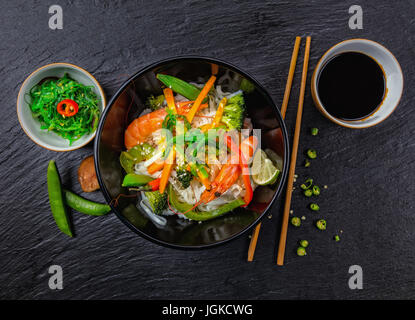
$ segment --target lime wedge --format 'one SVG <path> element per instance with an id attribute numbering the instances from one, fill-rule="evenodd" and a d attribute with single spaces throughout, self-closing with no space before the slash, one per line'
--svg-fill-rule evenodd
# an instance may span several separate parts
<path id="1" fill-rule="evenodd" d="M 280 170 L 276 168 L 272 161 L 268 158 L 265 152 L 260 148 L 255 154 L 252 165 L 251 170 L 252 174 L 252 178 L 255 183 L 259 185 L 269 185 L 275 183 L 280 173 Z"/>

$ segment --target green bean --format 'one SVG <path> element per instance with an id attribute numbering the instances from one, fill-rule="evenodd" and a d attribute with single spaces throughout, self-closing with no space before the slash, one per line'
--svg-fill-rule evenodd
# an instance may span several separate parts
<path id="1" fill-rule="evenodd" d="M 66 204 L 73 209 L 82 213 L 95 216 L 101 216 L 106 214 L 110 212 L 111 208 L 109 205 L 98 203 L 91 201 L 79 196 L 68 190 L 63 189 L 64 193 Z"/>
<path id="2" fill-rule="evenodd" d="M 55 160 L 50 160 L 47 171 L 47 183 L 49 196 L 49 200 L 52 213 L 56 223 L 60 230 L 64 233 L 71 237 L 73 236 L 71 231 L 70 224 L 68 219 L 64 202 L 59 174 L 56 167 Z"/>

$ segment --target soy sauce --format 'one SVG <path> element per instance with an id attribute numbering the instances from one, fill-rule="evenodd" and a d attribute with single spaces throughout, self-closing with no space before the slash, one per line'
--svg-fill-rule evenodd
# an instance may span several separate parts
<path id="1" fill-rule="evenodd" d="M 337 118 L 345 120 L 356 120 L 364 118 L 375 112 L 377 108 L 382 102 L 385 92 L 385 77 L 382 69 L 376 61 L 368 55 L 357 52 L 345 52 L 333 57 L 325 64 L 320 72 L 317 85 L 318 94 L 323 106 L 329 114 Z"/>

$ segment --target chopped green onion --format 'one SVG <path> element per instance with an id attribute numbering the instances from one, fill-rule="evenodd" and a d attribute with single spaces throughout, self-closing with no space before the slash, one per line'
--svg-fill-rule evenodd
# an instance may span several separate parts
<path id="1" fill-rule="evenodd" d="M 302 240 L 298 243 L 300 243 L 300 246 L 306 248 L 309 244 L 310 243 L 306 240 Z"/>
<path id="2" fill-rule="evenodd" d="M 314 211 L 319 211 L 320 208 L 318 204 L 314 203 L 311 203 L 310 205 L 310 209 Z"/>
<path id="3" fill-rule="evenodd" d="M 313 179 L 309 178 L 300 186 L 303 190 L 305 190 L 309 189 L 312 185 L 313 183 Z"/>
<path id="4" fill-rule="evenodd" d="M 312 188 L 312 194 L 317 196 L 320 195 L 320 188 L 316 185 L 315 184 Z"/>
<path id="5" fill-rule="evenodd" d="M 335 241 L 338 242 L 340 241 L 340 237 L 337 235 L 335 235 L 334 238 Z"/>
<path id="6" fill-rule="evenodd" d="M 326 230 L 326 220 L 322 219 L 321 219 L 317 221 L 316 224 L 316 225 L 318 229 L 323 231 Z"/>
<path id="7" fill-rule="evenodd" d="M 316 150 L 312 149 L 308 149 L 307 151 L 307 155 L 310 159 L 314 159 L 317 158 L 317 154 Z"/>
<path id="8" fill-rule="evenodd" d="M 311 197 L 313 195 L 313 191 L 311 189 L 308 189 L 304 190 L 304 195 L 307 197 Z"/>
<path id="9" fill-rule="evenodd" d="M 300 246 L 301 247 L 298 247 L 297 251 L 297 255 L 300 256 L 305 256 L 306 254 L 306 250 L 305 248 Z"/>
<path id="10" fill-rule="evenodd" d="M 311 135 L 316 136 L 318 134 L 319 130 L 318 128 L 311 128 Z"/>
<path id="11" fill-rule="evenodd" d="M 305 159 L 304 167 L 310 167 L 311 163 L 308 159 Z"/>
<path id="12" fill-rule="evenodd" d="M 291 220 L 291 224 L 296 227 L 299 227 L 301 224 L 301 219 L 297 217 L 292 217 Z"/>

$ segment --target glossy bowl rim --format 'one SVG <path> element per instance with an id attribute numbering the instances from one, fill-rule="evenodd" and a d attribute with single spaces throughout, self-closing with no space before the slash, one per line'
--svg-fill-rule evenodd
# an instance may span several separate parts
<path id="1" fill-rule="evenodd" d="M 253 76 L 230 63 L 219 59 L 205 56 L 195 55 L 181 55 L 167 58 L 152 63 L 141 69 L 125 81 L 111 98 L 108 103 L 101 116 L 99 124 L 96 133 L 96 137 L 94 143 L 94 161 L 96 173 L 100 187 L 100 191 L 103 193 L 104 197 L 117 217 L 131 230 L 145 239 L 162 246 L 175 249 L 194 250 L 212 248 L 229 242 L 241 236 L 253 228 L 259 223 L 272 207 L 284 187 L 288 172 L 289 156 L 289 141 L 285 123 L 277 106 L 268 92 Z M 148 71 L 158 66 L 171 62 L 178 62 L 181 60 L 196 60 L 203 60 L 209 63 L 219 63 L 230 69 L 233 69 L 245 77 L 251 80 L 262 92 L 277 112 L 277 117 L 279 121 L 280 127 L 283 133 L 284 147 L 284 164 L 280 183 L 269 204 L 261 215 L 252 223 L 239 232 L 230 237 L 214 243 L 203 245 L 199 245 L 195 246 L 174 244 L 152 237 L 134 226 L 113 206 L 110 195 L 104 185 L 99 167 L 99 151 L 98 153 L 99 142 L 106 117 L 113 104 L 126 87 L 134 80 L 138 78 Z"/>
<path id="2" fill-rule="evenodd" d="M 18 119 L 20 126 L 26 135 L 28 137 L 36 144 L 41 147 L 48 150 L 58 152 L 68 152 L 80 149 L 90 143 L 96 136 L 97 129 L 90 137 L 90 138 L 80 145 L 75 147 L 71 146 L 61 149 L 56 148 L 48 145 L 41 141 L 36 141 L 36 140 L 25 126 L 24 126 L 20 117 L 19 109 L 19 104 L 23 88 L 28 80 L 36 74 L 40 72 L 44 69 L 49 67 L 52 68 L 60 66 L 65 66 L 76 69 L 85 74 L 93 81 L 97 88 L 99 92 L 100 98 L 102 98 L 102 109 L 101 114 L 105 111 L 107 104 L 105 92 L 100 84 L 92 74 L 83 68 L 73 64 L 65 62 L 57 62 L 44 65 L 36 69 L 28 75 L 22 83 L 19 89 L 16 102 L 16 111 Z"/>

